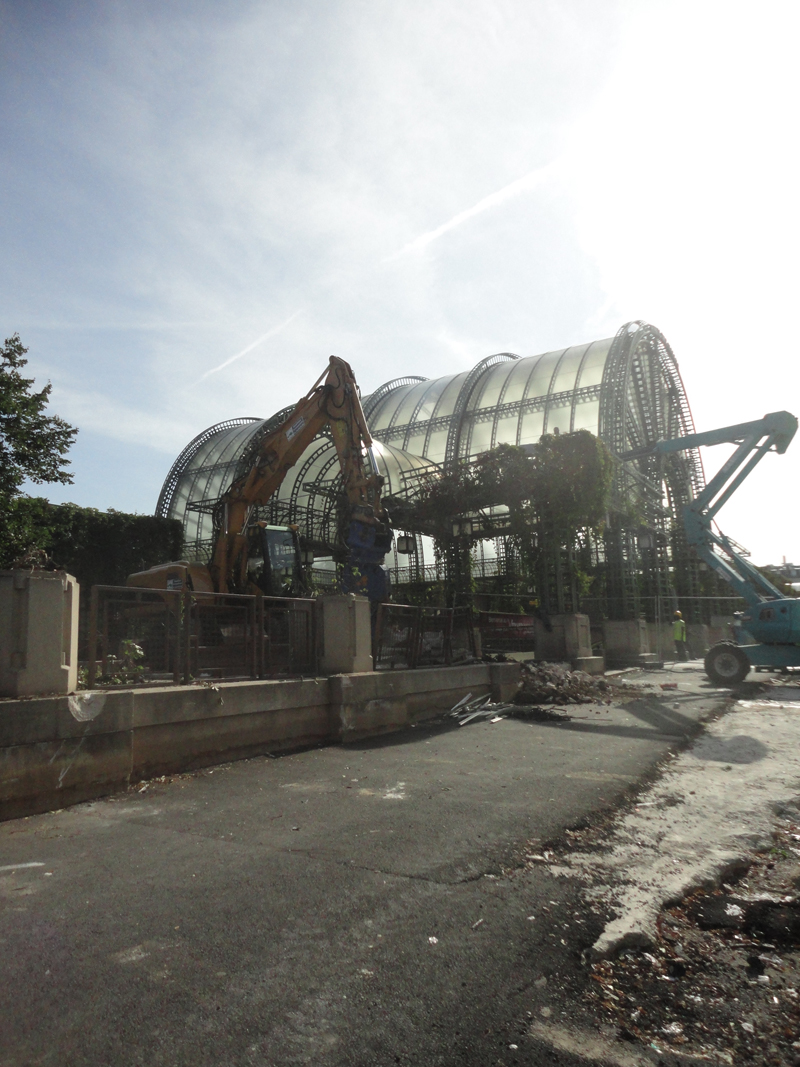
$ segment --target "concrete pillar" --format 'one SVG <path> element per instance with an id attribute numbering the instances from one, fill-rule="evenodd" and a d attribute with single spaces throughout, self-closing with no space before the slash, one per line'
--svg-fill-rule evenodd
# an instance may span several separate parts
<path id="1" fill-rule="evenodd" d="M 0 572 L 0 696 L 11 697 L 71 693 L 77 689 L 79 586 L 74 577 L 58 571 L 15 570 Z"/>
<path id="2" fill-rule="evenodd" d="M 586 615 L 570 613 L 550 616 L 551 630 L 547 631 L 540 619 L 536 621 L 536 659 L 554 662 L 570 662 L 573 666 L 591 673 L 602 673 L 603 665 L 602 657 L 593 657 L 592 650 L 590 618 Z"/>
<path id="3" fill-rule="evenodd" d="M 648 626 L 644 619 L 633 619 L 629 620 L 603 620 L 603 638 L 607 665 L 615 667 L 646 666 L 655 662 L 657 657 L 650 653 Z"/>
<path id="4" fill-rule="evenodd" d="M 513 700 L 521 685 L 521 669 L 519 664 L 515 662 L 508 663 L 488 663 L 489 670 L 491 694 L 492 700 L 498 702 L 507 702 Z"/>
<path id="5" fill-rule="evenodd" d="M 321 670 L 323 674 L 345 674 L 373 671 L 370 603 L 365 598 L 347 594 L 323 597 L 319 599 L 321 642 Z"/>

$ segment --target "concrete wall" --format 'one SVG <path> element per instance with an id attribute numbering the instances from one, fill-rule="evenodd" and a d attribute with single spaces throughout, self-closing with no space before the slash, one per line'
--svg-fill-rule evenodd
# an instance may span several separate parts
<path id="1" fill-rule="evenodd" d="M 337 675 L 327 678 L 224 683 L 220 685 L 103 690 L 25 700 L 0 700 L 0 819 L 49 810 L 107 794 L 149 777 L 260 754 L 365 738 L 401 728 L 449 709 L 469 691 L 475 696 L 491 693 L 495 699 L 509 699 L 519 686 L 519 664 L 479 664 L 423 670 Z"/>
<path id="2" fill-rule="evenodd" d="M 61 571 L 0 570 L 0 696 L 27 696 L 41 694 L 73 692 L 77 684 L 79 585 L 73 577 Z"/>
<path id="3" fill-rule="evenodd" d="M 723 627 L 716 629 L 704 624 L 687 623 L 687 641 L 691 658 L 701 658 L 712 645 L 722 640 L 730 640 L 727 629 Z M 663 622 L 659 625 L 655 623 L 647 623 L 651 651 L 660 653 L 662 658 L 667 661 L 673 661 L 676 655 L 671 622 Z"/>

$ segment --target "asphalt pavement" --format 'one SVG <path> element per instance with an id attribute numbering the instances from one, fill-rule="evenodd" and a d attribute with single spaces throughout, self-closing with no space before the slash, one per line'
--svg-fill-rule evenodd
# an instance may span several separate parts
<path id="1" fill-rule="evenodd" d="M 525 862 L 525 857 L 613 809 L 670 753 L 690 741 L 700 720 L 720 710 L 726 695 L 711 689 L 696 663 L 687 669 L 626 676 L 653 688 L 634 692 L 620 705 L 570 705 L 568 721 L 432 722 L 370 742 L 243 761 L 173 778 L 75 808 L 0 824 L 0 941 L 5 989 L 0 1007 L 0 1065 L 112 1065 L 251 1067 L 311 1064 L 322 1066 L 584 1064 L 586 1059 L 548 1044 L 531 1022 L 563 1009 L 564 990 L 578 998 L 588 978 L 580 954 L 602 931 L 604 916 L 580 903 L 578 886 Z M 662 690 L 659 684 L 678 680 L 678 690 Z M 547 1006 L 557 986 L 559 1008 Z"/>

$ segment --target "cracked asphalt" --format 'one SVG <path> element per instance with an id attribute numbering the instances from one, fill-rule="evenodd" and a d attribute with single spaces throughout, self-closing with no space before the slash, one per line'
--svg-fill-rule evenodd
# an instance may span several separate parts
<path id="1" fill-rule="evenodd" d="M 66 810 L 0 824 L 0 944 L 5 982 L 0 1017 L 1 1067 L 95 1065 L 364 1065 L 583 1064 L 587 1058 L 553 1047 L 534 1022 L 563 1012 L 563 987 L 578 989 L 587 979 L 579 956 L 601 931 L 604 917 L 578 903 L 578 887 L 525 862 L 525 856 L 614 808 L 670 751 L 689 742 L 700 720 L 720 710 L 726 696 L 710 688 L 698 668 L 630 677 L 651 684 L 619 705 L 571 705 L 567 722 L 477 722 L 461 728 L 443 719 L 366 743 L 249 760 L 150 783 L 144 788 Z M 562 988 L 558 1009 L 547 1006 L 555 986 Z M 658 683 L 675 680 L 679 689 L 662 692 Z"/>

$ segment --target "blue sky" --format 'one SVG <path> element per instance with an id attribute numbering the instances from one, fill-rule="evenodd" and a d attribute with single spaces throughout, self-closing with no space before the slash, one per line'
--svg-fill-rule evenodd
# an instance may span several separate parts
<path id="1" fill-rule="evenodd" d="M 81 428 L 72 455 L 75 485 L 37 489 L 52 499 L 150 513 L 172 459 L 197 432 L 226 417 L 270 414 L 306 392 L 333 352 L 351 361 L 364 392 L 403 372 L 432 377 L 461 370 L 496 350 L 527 355 L 612 334 L 627 319 L 644 318 L 662 329 L 675 350 L 700 430 L 800 406 L 795 313 L 798 288 L 798 16 L 795 4 L 668 0 L 441 0 L 293 2 L 0 2 L 0 246 L 0 331 L 21 334 L 36 381 L 53 381 L 53 409 Z M 722 527 L 763 561 L 800 557 L 799 440 L 785 457 L 769 456 L 722 514 Z M 719 448 L 705 456 L 710 471 L 725 458 Z"/>

